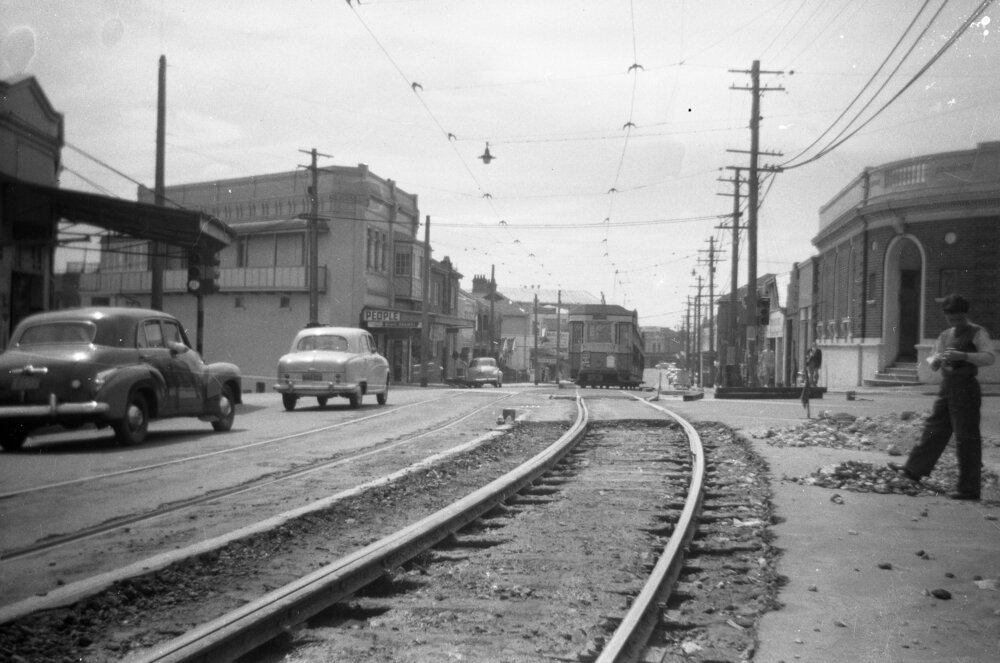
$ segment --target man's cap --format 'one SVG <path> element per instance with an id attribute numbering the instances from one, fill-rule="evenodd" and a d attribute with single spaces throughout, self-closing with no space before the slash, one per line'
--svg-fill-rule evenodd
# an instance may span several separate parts
<path id="1" fill-rule="evenodd" d="M 963 297 L 957 294 L 950 294 L 942 301 L 942 310 L 946 313 L 954 314 L 961 313 L 967 313 L 970 308 L 969 302 Z"/>

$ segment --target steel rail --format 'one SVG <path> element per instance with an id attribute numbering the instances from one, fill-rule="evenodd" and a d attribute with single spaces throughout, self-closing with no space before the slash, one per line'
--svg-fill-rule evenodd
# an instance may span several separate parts
<path id="1" fill-rule="evenodd" d="M 621 663 L 638 661 L 656 623 L 658 606 L 667 600 L 681 570 L 684 560 L 684 551 L 694 535 L 703 502 L 705 469 L 704 454 L 700 436 L 690 423 L 673 412 L 634 395 L 628 395 L 668 415 L 682 427 L 688 439 L 692 460 L 692 476 L 681 515 L 649 578 L 621 622 L 596 659 L 597 663 Z"/>
<path id="2" fill-rule="evenodd" d="M 47 537 L 43 540 L 18 548 L 0 550 L 0 564 L 40 552 L 46 551 L 99 536 L 106 533 L 183 511 L 197 506 L 269 487 L 282 482 L 297 479 L 305 475 L 354 462 L 364 458 L 382 453 L 446 429 L 511 396 L 505 395 L 448 421 L 444 424 L 433 429 L 398 440 L 350 453 L 333 459 L 313 461 L 304 465 L 273 473 L 237 486 L 219 489 L 166 505 L 141 513 L 116 518 L 67 534 Z M 332 429 L 344 424 L 337 424 L 320 430 Z"/>
<path id="3" fill-rule="evenodd" d="M 212 621 L 127 660 L 137 663 L 178 663 L 231 661 L 343 599 L 452 534 L 523 490 L 559 462 L 582 438 L 587 426 L 587 408 L 582 399 L 577 397 L 577 418 L 572 427 L 554 443 L 525 463 L 458 501 L 403 529 Z"/>
<path id="4" fill-rule="evenodd" d="M 197 461 L 216 456 L 236 453 L 257 447 L 324 432 L 343 427 L 398 413 L 404 410 L 444 399 L 446 397 L 438 397 L 407 404 L 392 406 L 374 413 L 324 426 L 265 439 L 241 445 L 145 465 L 132 467 L 122 470 L 72 479 L 44 485 L 30 487 L 0 494 L 0 501 L 28 494 L 63 488 L 67 486 L 95 481 Z"/>

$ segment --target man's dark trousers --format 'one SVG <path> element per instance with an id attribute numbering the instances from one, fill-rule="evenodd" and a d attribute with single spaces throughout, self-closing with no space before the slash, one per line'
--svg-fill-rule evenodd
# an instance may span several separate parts
<path id="1" fill-rule="evenodd" d="M 957 489 L 959 493 L 980 494 L 982 447 L 980 431 L 981 388 L 975 376 L 945 376 L 930 415 L 926 420 L 921 440 L 911 451 L 905 468 L 918 477 L 929 475 L 938 459 L 946 447 L 951 435 L 955 434 L 959 475 Z"/>

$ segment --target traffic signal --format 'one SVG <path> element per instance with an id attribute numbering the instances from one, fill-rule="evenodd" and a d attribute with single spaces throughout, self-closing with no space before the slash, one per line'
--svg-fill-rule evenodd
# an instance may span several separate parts
<path id="1" fill-rule="evenodd" d="M 189 265 L 186 284 L 188 294 L 202 294 L 202 280 L 203 276 L 202 267 L 199 265 Z"/>
<path id="2" fill-rule="evenodd" d="M 770 298 L 759 298 L 757 301 L 757 309 L 758 325 L 768 325 L 770 316 Z"/>
<path id="3" fill-rule="evenodd" d="M 206 264 L 202 265 L 201 294 L 212 294 L 218 292 L 220 288 L 218 281 L 220 274 L 218 266 L 218 260 L 213 258 Z"/>
<path id="4" fill-rule="evenodd" d="M 219 260 L 214 255 L 206 258 L 193 254 L 188 257 L 188 262 L 186 288 L 189 294 L 201 295 L 212 294 L 219 291 L 218 279 L 220 274 L 218 268 Z"/>

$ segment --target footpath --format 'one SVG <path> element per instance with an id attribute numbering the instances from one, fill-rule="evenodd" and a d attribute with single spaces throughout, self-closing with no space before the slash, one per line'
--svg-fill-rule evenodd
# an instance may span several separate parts
<path id="1" fill-rule="evenodd" d="M 787 581 L 777 597 L 782 607 L 764 615 L 759 626 L 759 644 L 754 663 L 805 661 L 813 663 L 961 663 L 1000 662 L 1000 488 L 985 487 L 982 502 L 953 501 L 943 495 L 919 496 L 854 492 L 801 484 L 795 480 L 828 465 L 854 460 L 881 465 L 891 459 L 883 452 L 823 447 L 775 447 L 749 434 L 756 429 L 794 426 L 804 421 L 807 413 L 799 400 L 716 400 L 709 389 L 700 400 L 664 397 L 660 403 L 693 421 L 721 421 L 739 431 L 769 463 L 776 519 L 774 544 L 781 550 L 777 570 Z M 847 412 L 859 416 L 930 410 L 935 387 L 927 386 L 855 391 L 851 401 L 845 392 L 831 392 L 810 403 L 811 414 Z M 984 466 L 1000 473 L 1000 385 L 984 385 L 983 418 Z M 954 454 L 953 444 L 944 453 Z"/>

